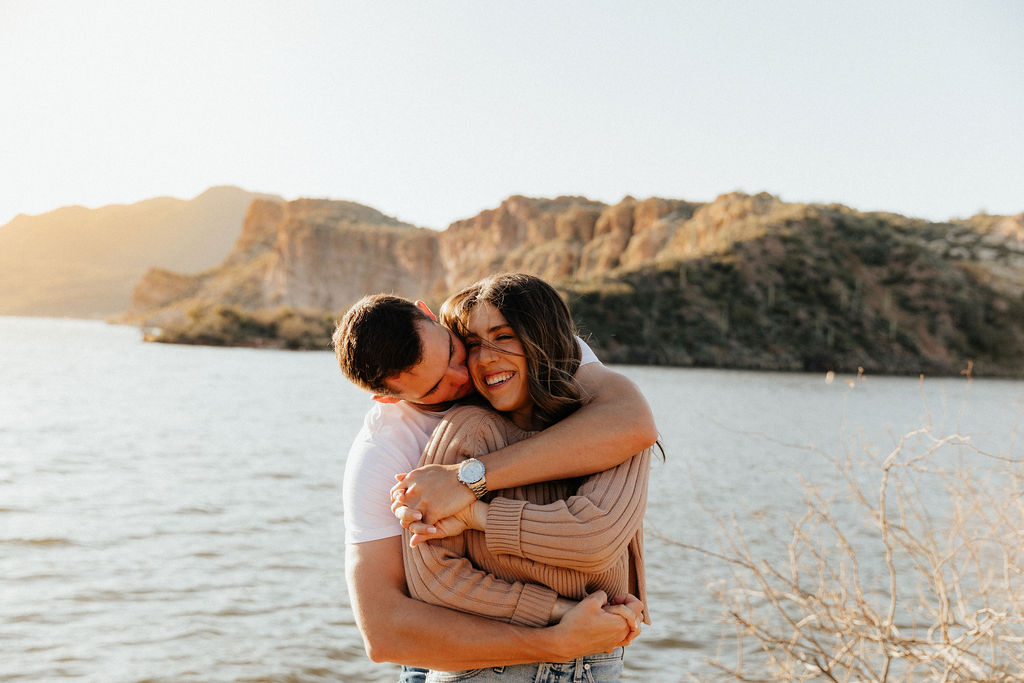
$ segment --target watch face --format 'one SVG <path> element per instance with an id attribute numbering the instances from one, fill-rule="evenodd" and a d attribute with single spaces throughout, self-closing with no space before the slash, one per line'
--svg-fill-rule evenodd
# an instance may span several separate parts
<path id="1" fill-rule="evenodd" d="M 459 470 L 459 479 L 466 483 L 473 483 L 480 480 L 484 475 L 484 466 L 480 461 L 474 460 L 463 462 Z"/>

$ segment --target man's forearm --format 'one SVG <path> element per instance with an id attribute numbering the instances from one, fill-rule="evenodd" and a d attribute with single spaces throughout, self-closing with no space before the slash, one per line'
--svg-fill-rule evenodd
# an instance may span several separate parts
<path id="1" fill-rule="evenodd" d="M 346 578 L 354 617 L 363 637 L 368 655 L 373 660 L 423 666 L 441 670 L 453 670 L 531 661 L 544 661 L 552 658 L 552 635 L 550 630 L 517 626 L 428 604 L 411 598 L 406 590 L 402 556 L 402 537 L 396 536 L 375 541 L 346 545 Z"/>
<path id="2" fill-rule="evenodd" d="M 543 628 L 517 626 L 428 604 L 411 598 L 406 592 L 401 550 L 401 536 L 360 544 L 346 546 L 346 577 L 354 617 L 363 637 L 368 655 L 374 661 L 416 665 L 439 670 L 455 670 L 541 661 L 562 661 L 611 649 L 631 631 L 622 617 L 601 611 L 608 597 L 600 592 L 571 608 L 559 624 Z"/>
<path id="3" fill-rule="evenodd" d="M 487 486 L 491 491 L 544 481 L 588 475 L 614 467 L 657 441 L 657 432 L 649 406 L 635 385 L 625 377 L 596 364 L 596 368 L 584 365 L 576 375 L 586 391 L 593 395 L 593 400 L 575 413 L 532 437 L 481 457 L 487 468 Z"/>
<path id="4" fill-rule="evenodd" d="M 451 671 L 537 662 L 559 662 L 610 650 L 617 646 L 627 644 L 637 632 L 642 621 L 642 605 L 631 596 L 634 604 L 628 618 L 602 607 L 607 597 L 601 591 L 579 603 L 560 598 L 558 609 L 563 614 L 561 623 L 542 628 L 512 625 L 432 605 L 407 597 L 397 603 L 386 622 L 379 622 L 369 631 L 357 618 L 369 656 L 374 661 L 409 665 L 443 671 Z"/>
<path id="5" fill-rule="evenodd" d="M 538 661 L 558 661 L 566 655 L 559 651 L 555 627 L 535 628 L 512 625 L 436 606 L 407 597 L 397 603 L 387 620 L 376 620 L 374 625 L 359 623 L 370 659 L 446 671 L 526 663 Z"/>

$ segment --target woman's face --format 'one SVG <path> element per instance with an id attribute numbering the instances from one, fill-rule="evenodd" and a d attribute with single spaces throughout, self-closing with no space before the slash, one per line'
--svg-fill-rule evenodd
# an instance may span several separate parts
<path id="1" fill-rule="evenodd" d="M 468 370 L 478 392 L 488 400 L 495 409 L 508 414 L 514 423 L 524 429 L 532 429 L 533 402 L 530 397 L 527 382 L 527 363 L 519 338 L 498 309 L 486 302 L 479 302 L 472 308 L 467 321 L 468 334 L 465 340 Z"/>

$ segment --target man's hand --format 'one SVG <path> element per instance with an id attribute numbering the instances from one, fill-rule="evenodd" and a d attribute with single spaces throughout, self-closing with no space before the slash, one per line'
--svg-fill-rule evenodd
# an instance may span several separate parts
<path id="1" fill-rule="evenodd" d="M 470 488 L 458 480 L 458 464 L 446 465 L 432 464 L 417 468 L 406 474 L 395 475 L 398 482 L 391 490 L 392 501 L 418 511 L 422 516 L 420 520 L 429 524 L 453 515 L 462 510 L 476 499 Z"/>
<path id="2" fill-rule="evenodd" d="M 640 600 L 631 594 L 623 596 L 617 596 L 602 608 L 606 611 L 618 615 L 625 619 L 630 626 L 630 632 L 626 639 L 618 645 L 625 647 L 629 645 L 640 632 L 643 619 L 644 605 Z"/>
<path id="3" fill-rule="evenodd" d="M 555 626 L 549 627 L 556 640 L 555 645 L 558 656 L 557 661 L 568 661 L 578 657 L 605 652 L 610 652 L 617 647 L 627 645 L 639 631 L 643 607 L 639 600 L 631 596 L 625 596 L 609 603 L 605 591 L 598 591 L 589 595 L 569 610 Z"/>

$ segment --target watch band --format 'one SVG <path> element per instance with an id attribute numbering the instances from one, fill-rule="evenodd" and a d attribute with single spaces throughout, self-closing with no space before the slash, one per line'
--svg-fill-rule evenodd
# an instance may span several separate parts
<path id="1" fill-rule="evenodd" d="M 474 494 L 478 500 L 484 497 L 488 492 L 484 477 L 473 483 L 464 482 Z"/>

